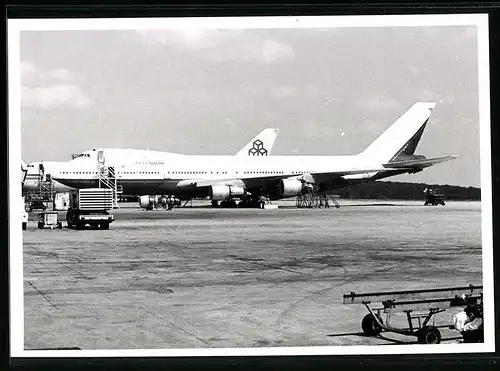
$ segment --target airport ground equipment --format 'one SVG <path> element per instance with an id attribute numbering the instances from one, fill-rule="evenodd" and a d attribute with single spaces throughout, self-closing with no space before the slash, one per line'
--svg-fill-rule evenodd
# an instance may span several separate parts
<path id="1" fill-rule="evenodd" d="M 39 214 L 38 228 L 41 229 L 48 228 L 52 229 L 59 228 L 57 229 L 62 229 L 62 222 L 58 221 L 58 213 L 55 211 L 45 211 Z"/>
<path id="2" fill-rule="evenodd" d="M 309 190 L 302 195 L 297 196 L 296 203 L 296 208 L 328 208 L 332 205 L 339 209 L 340 206 L 336 198 L 338 198 L 338 195 L 331 195 L 323 194 L 321 195 L 314 192 L 314 190 Z"/>
<path id="3" fill-rule="evenodd" d="M 482 286 L 470 285 L 469 286 L 448 288 L 370 293 L 357 294 L 353 292 L 343 295 L 343 304 L 363 304 L 369 312 L 363 319 L 361 325 L 363 332 L 368 336 L 377 336 L 383 331 L 392 332 L 404 335 L 417 337 L 419 344 L 438 344 L 441 340 L 441 334 L 439 328 L 430 324 L 435 315 L 452 307 L 463 306 L 482 302 Z M 390 316 L 395 313 L 405 314 L 408 322 L 408 328 L 401 328 L 390 326 Z M 376 303 L 381 303 L 381 308 L 372 308 Z M 382 313 L 385 313 L 385 320 L 382 319 Z"/>
<path id="4" fill-rule="evenodd" d="M 248 198 L 237 201 L 237 199 L 224 200 L 220 201 L 216 200 L 212 200 L 211 203 L 212 207 L 217 208 L 256 208 L 262 209 L 273 208 L 277 208 L 274 206 L 267 206 L 269 205 L 273 205 L 270 199 L 263 195 L 259 195 L 256 199 L 252 199 Z"/>
<path id="5" fill-rule="evenodd" d="M 66 220 L 69 228 L 82 229 L 87 225 L 93 228 L 109 229 L 109 225 L 114 219 L 113 215 L 109 214 L 109 210 L 113 209 L 114 195 L 112 190 L 107 188 L 89 188 L 70 191 L 69 206 L 66 216 Z"/>
<path id="6" fill-rule="evenodd" d="M 21 212 L 22 226 L 22 230 L 26 230 L 27 229 L 28 217 L 28 213 L 26 209 L 25 200 L 24 196 L 23 198 L 22 196 L 22 208 Z"/>
<path id="7" fill-rule="evenodd" d="M 30 211 L 38 209 L 45 210 L 47 209 L 47 205 L 54 201 L 55 192 L 52 179 L 49 174 L 45 174 L 45 170 L 43 164 L 39 164 L 38 174 L 34 175 L 36 178 L 36 183 L 37 185 L 35 189 L 28 191 L 24 193 L 26 203 L 28 204 L 28 210 Z M 23 181 L 27 176 L 25 174 Z"/>
<path id="8" fill-rule="evenodd" d="M 430 195 L 426 197 L 426 200 L 424 204 L 425 206 L 430 205 L 435 206 L 440 205 L 445 206 L 444 197 L 444 195 L 442 194 L 433 194 L 435 195 Z"/>
<path id="9" fill-rule="evenodd" d="M 115 169 L 113 166 L 107 166 L 105 161 L 104 152 L 101 148 L 97 153 L 98 167 L 98 188 L 107 189 L 111 190 L 112 196 L 112 204 L 114 209 L 119 207 L 118 203 L 119 195 L 123 193 L 123 186 L 117 184 L 117 179 Z"/>
<path id="10" fill-rule="evenodd" d="M 26 200 L 27 198 L 26 204 L 26 208 L 28 212 L 30 212 L 34 210 L 40 210 L 44 211 L 47 209 L 47 205 L 48 201 L 46 199 L 40 198 L 39 199 L 37 195 L 30 194 L 26 194 Z"/>
<path id="11" fill-rule="evenodd" d="M 139 198 L 139 206 L 146 210 L 153 210 L 162 208 L 169 210 L 173 209 L 174 206 L 181 207 L 181 200 L 173 196 L 169 196 L 161 195 L 163 196 L 153 195 L 144 195 Z M 183 207 L 191 200 L 186 200 L 186 201 Z"/>
<path id="12" fill-rule="evenodd" d="M 424 191 L 426 198 L 424 205 L 426 206 L 429 205 L 435 206 L 440 205 L 445 206 L 444 198 L 444 194 L 440 194 L 435 192 L 436 191 L 431 189 L 427 189 Z"/>
<path id="13" fill-rule="evenodd" d="M 272 204 L 271 200 L 267 197 L 263 196 L 261 196 L 258 201 L 257 204 L 260 209 L 276 209 L 278 208 L 277 205 Z"/>
<path id="14" fill-rule="evenodd" d="M 269 203 L 268 204 L 264 204 L 263 207 L 263 209 L 278 209 L 279 207 L 278 205 Z"/>
<path id="15" fill-rule="evenodd" d="M 53 206 L 53 210 L 58 211 L 67 211 L 69 206 L 69 192 L 62 192 L 60 193 L 56 193 L 54 199 Z"/>

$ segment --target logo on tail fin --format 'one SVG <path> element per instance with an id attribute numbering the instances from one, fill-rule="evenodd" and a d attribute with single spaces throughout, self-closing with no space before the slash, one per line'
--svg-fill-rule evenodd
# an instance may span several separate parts
<path id="1" fill-rule="evenodd" d="M 249 149 L 248 153 L 249 155 L 258 156 L 266 156 L 268 155 L 268 151 L 264 148 L 263 143 L 261 140 L 258 139 L 253 142 L 253 147 Z"/>

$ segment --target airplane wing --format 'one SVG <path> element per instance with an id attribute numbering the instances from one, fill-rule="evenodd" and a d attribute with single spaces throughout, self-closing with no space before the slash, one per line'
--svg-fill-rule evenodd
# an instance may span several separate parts
<path id="1" fill-rule="evenodd" d="M 432 166 L 436 164 L 452 160 L 460 156 L 454 155 L 452 156 L 447 156 L 425 159 L 427 158 L 421 159 L 415 159 L 399 161 L 391 162 L 383 164 L 384 167 L 394 169 L 421 169 Z"/>
<path id="2" fill-rule="evenodd" d="M 370 177 L 379 172 L 396 171 L 406 170 L 411 171 L 418 171 L 424 168 L 432 166 L 439 163 L 449 161 L 460 156 L 453 155 L 426 159 L 422 158 L 399 161 L 392 162 L 384 164 L 379 168 L 364 168 L 352 170 L 342 170 L 335 172 L 303 174 L 286 174 L 262 176 L 247 178 L 208 179 L 192 179 L 179 181 L 176 187 L 181 188 L 187 187 L 192 188 L 197 188 L 208 187 L 218 185 L 237 186 L 250 188 L 258 186 L 263 183 L 271 183 L 290 178 L 298 178 L 303 179 L 308 182 L 321 182 L 343 177 L 348 178 L 357 178 Z"/>
<path id="3" fill-rule="evenodd" d="M 241 186 L 253 187 L 263 183 L 272 182 L 295 177 L 300 178 L 311 176 L 319 176 L 340 177 L 350 175 L 364 174 L 392 170 L 397 170 L 399 169 L 383 168 L 371 168 L 333 172 L 317 174 L 318 173 L 308 174 L 286 174 L 262 176 L 247 178 L 208 179 L 192 179 L 179 181 L 176 186 L 179 188 L 191 187 L 196 188 L 208 187 L 216 185 Z"/>

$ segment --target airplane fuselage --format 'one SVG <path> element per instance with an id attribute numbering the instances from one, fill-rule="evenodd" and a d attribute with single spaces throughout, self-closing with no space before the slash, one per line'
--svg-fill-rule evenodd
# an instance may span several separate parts
<path id="1" fill-rule="evenodd" d="M 359 182 L 368 180 L 377 175 L 377 172 L 368 172 L 362 175 L 338 177 L 334 175 L 330 176 L 326 174 L 363 169 L 382 168 L 381 164 L 371 163 L 368 159 L 357 156 L 288 156 L 250 157 L 238 158 L 234 156 L 176 156 L 170 155 L 150 154 L 142 159 L 132 159 L 124 157 L 106 161 L 107 166 L 114 168 L 118 185 L 123 186 L 123 194 L 175 194 L 180 195 L 189 194 L 195 197 L 208 195 L 205 187 L 192 187 L 192 183 L 207 181 L 224 183 L 225 179 L 239 179 L 247 183 L 250 181 L 250 188 L 259 187 L 259 178 L 272 184 L 275 177 L 277 185 L 280 179 L 298 177 L 304 174 L 324 174 L 321 184 L 329 185 L 328 190 Z M 47 170 L 55 180 L 69 187 L 78 188 L 97 187 L 99 178 L 97 161 L 90 159 L 78 159 L 61 164 L 54 168 Z"/>

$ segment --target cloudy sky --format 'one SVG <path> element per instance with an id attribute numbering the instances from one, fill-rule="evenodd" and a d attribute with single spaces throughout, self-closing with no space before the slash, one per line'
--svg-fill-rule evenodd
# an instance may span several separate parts
<path id="1" fill-rule="evenodd" d="M 234 154 L 263 128 L 274 127 L 281 129 L 272 155 L 337 155 L 356 154 L 366 147 L 416 101 L 433 101 L 437 104 L 417 151 L 427 156 L 461 155 L 457 160 L 428 169 L 418 174 L 394 177 L 392 180 L 473 186 L 480 186 L 477 44 L 475 27 L 442 27 L 204 30 L 174 31 L 21 31 L 22 156 L 24 161 L 69 160 L 73 153 L 96 147 L 146 148 L 189 154 Z"/>

